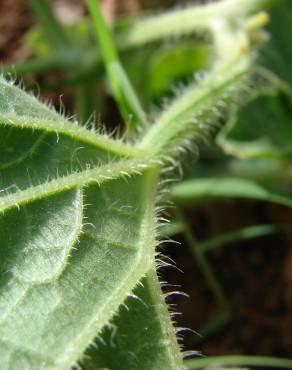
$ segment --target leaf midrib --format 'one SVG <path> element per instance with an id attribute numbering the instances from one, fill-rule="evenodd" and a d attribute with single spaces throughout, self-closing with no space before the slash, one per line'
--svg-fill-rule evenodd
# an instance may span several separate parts
<path id="1" fill-rule="evenodd" d="M 130 145 L 120 140 L 115 140 L 104 134 L 100 134 L 94 130 L 82 126 L 75 122 L 64 120 L 53 120 L 34 117 L 18 116 L 14 114 L 0 114 L 0 125 L 21 128 L 26 128 L 43 132 L 52 133 L 56 134 L 57 138 L 60 135 L 64 135 L 73 139 L 93 146 L 99 149 L 103 149 L 110 153 L 121 156 L 132 157 L 137 157 L 142 155 L 142 152 Z"/>
<path id="2" fill-rule="evenodd" d="M 154 166 L 155 160 L 150 158 L 140 159 L 127 159 L 118 161 L 113 163 L 109 163 L 102 166 L 98 166 L 78 172 L 74 172 L 65 176 L 56 178 L 42 184 L 32 186 L 24 190 L 20 190 L 9 194 L 5 196 L 0 197 L 0 214 L 5 212 L 13 208 L 18 208 L 33 201 L 41 199 L 79 187 L 82 187 L 94 183 L 101 185 L 108 181 L 122 177 L 128 177 L 136 174 L 141 175 L 145 169 Z"/>

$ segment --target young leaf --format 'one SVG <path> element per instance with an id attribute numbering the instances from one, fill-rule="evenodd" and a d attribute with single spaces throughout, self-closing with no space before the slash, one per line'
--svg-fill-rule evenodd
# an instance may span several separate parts
<path id="1" fill-rule="evenodd" d="M 226 153 L 231 154 L 240 158 L 271 158 L 283 160 L 291 160 L 291 156 L 292 150 L 290 138 L 292 133 L 289 113 L 292 106 L 292 90 L 289 91 L 290 95 L 289 94 L 274 88 L 272 92 L 264 93 L 260 92 L 253 94 L 254 98 L 249 103 L 238 110 L 231 118 L 228 124 L 218 136 L 217 141 Z"/>

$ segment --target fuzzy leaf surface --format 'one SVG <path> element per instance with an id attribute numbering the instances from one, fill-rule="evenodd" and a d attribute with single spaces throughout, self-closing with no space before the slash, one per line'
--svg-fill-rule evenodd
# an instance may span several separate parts
<path id="1" fill-rule="evenodd" d="M 154 201 L 156 174 L 151 172 L 134 175 L 126 181 L 121 177 L 141 170 L 136 159 L 128 159 L 123 149 L 111 145 L 111 139 L 78 127 L 9 83 L 0 80 L 0 125 L 1 135 L 0 156 L 1 160 L 0 179 L 1 186 L 0 199 L 0 316 L 0 369 L 70 369 L 80 358 L 88 345 L 100 331 L 139 281 L 154 264 L 155 231 Z"/>
<path id="2" fill-rule="evenodd" d="M 89 358 L 82 365 L 83 370 L 95 370 L 101 368 L 108 368 L 112 370 L 155 370 L 159 369 L 176 370 L 184 369 L 175 336 L 174 329 L 171 324 L 166 306 L 164 302 L 164 296 L 162 295 L 155 271 L 150 271 L 133 293 L 119 310 L 118 314 L 111 323 L 111 326 L 106 327 L 102 334 L 102 340 L 96 339 L 96 347 L 88 350 L 85 358 Z"/>

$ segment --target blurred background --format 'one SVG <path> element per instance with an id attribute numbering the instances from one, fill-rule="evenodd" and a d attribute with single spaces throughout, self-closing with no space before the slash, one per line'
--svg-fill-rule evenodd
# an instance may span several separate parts
<path id="1" fill-rule="evenodd" d="M 170 238 L 178 243 L 163 243 L 161 247 L 164 254 L 170 256 L 176 267 L 161 268 L 161 277 L 189 296 L 170 296 L 167 302 L 176 304 L 176 311 L 182 314 L 176 316 L 177 326 L 193 329 L 181 335 L 184 350 L 197 350 L 206 355 L 249 354 L 292 357 L 292 266 L 291 153 L 292 139 L 291 118 L 292 110 L 290 89 L 285 85 L 292 82 L 291 67 L 292 13 L 290 5 L 271 14 L 269 43 L 257 46 L 264 65 L 272 69 L 277 81 L 271 88 L 260 82 L 261 92 L 256 88 L 246 106 L 235 112 L 229 112 L 228 129 L 224 134 L 215 132 L 211 140 L 200 146 L 200 156 L 189 153 L 184 170 L 184 180 L 213 179 L 216 188 L 218 178 L 246 180 L 259 185 L 266 191 L 266 196 L 232 195 L 235 188 L 240 187 L 240 183 L 230 183 L 230 196 L 210 197 L 205 190 L 181 202 L 179 214 L 170 208 L 166 216 L 174 221 L 163 233 L 162 239 Z M 65 109 L 66 115 L 76 115 L 83 124 L 89 120 L 96 125 L 105 124 L 108 131 L 122 132 L 123 128 L 121 116 L 111 96 L 102 65 L 96 58 L 94 41 L 83 0 L 58 0 L 49 2 L 56 17 L 69 37 L 58 45 L 52 42 L 33 1 L 15 0 L 0 0 L 0 62 L 6 75 L 19 79 L 24 85 L 44 99 L 52 101 L 58 110 Z M 127 49 L 121 38 L 119 46 L 123 63 L 147 110 L 153 115 L 190 81 L 211 65 L 214 57 L 210 35 L 202 33 L 175 37 L 134 48 Z M 157 12 L 187 5 L 185 1 L 159 0 L 109 0 L 103 2 L 105 14 L 117 35 L 143 12 Z M 267 33 L 261 33 L 259 45 L 268 39 Z M 179 195 L 171 201 L 180 203 Z"/>

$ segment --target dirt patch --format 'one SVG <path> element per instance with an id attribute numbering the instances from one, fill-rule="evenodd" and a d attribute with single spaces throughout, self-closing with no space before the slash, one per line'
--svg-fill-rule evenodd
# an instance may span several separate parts
<path id="1" fill-rule="evenodd" d="M 291 277 L 292 265 L 292 244 L 288 236 L 278 234 L 242 242 L 219 248 L 208 254 L 208 258 L 228 298 L 232 313 L 231 319 L 219 328 L 200 338 L 195 332 L 185 335 L 184 345 L 187 350 L 196 349 L 207 355 L 238 354 L 247 354 L 292 357 Z M 183 239 L 181 239 L 182 246 L 178 247 L 168 246 L 165 252 L 175 260 L 177 266 L 183 273 L 173 268 L 163 272 L 164 278 L 175 285 L 180 284 L 182 290 L 188 294 L 189 298 L 172 298 L 172 303 L 177 303 L 177 311 L 183 313 L 177 317 L 177 325 L 190 328 L 200 333 L 204 325 L 216 317 L 220 312 L 210 291 Z M 260 203 L 228 202 L 212 203 L 194 211 L 188 210 L 188 219 L 193 226 L 194 232 L 202 238 L 207 238 L 230 229 L 249 225 L 251 220 L 254 224 L 274 222 L 278 219 L 278 214 L 282 214 L 281 221 L 289 222 L 291 218 L 291 211 L 283 207 L 269 207 Z M 240 214 L 236 212 L 240 208 Z"/>
<path id="2" fill-rule="evenodd" d="M 22 54 L 25 52 L 22 48 L 22 37 L 32 24 L 32 18 L 30 13 L 24 1 L 14 0 L 1 0 L 0 30 L 0 63 L 13 63 L 17 60 L 21 59 L 26 56 Z"/>

